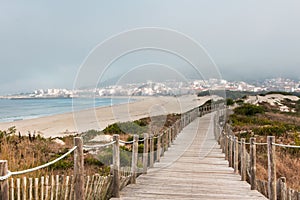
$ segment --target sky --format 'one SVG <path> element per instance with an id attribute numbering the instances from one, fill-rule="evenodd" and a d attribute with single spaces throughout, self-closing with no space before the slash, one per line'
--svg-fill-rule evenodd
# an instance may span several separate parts
<path id="1" fill-rule="evenodd" d="M 0 1 L 0 67 L 1 71 L 0 86 L 0 95 L 31 91 L 40 88 L 72 88 L 76 79 L 78 71 L 90 53 L 98 44 L 119 33 L 132 29 L 147 27 L 157 27 L 169 29 L 180 32 L 192 38 L 203 47 L 218 68 L 222 77 L 228 80 L 256 80 L 274 77 L 284 77 L 296 79 L 300 79 L 300 2 L 296 0 L 242 0 L 229 0 L 225 1 L 215 0 L 206 1 L 202 0 L 164 0 L 92 1 L 30 1 Z M 141 60 L 149 56 L 146 52 L 144 56 L 138 55 L 130 61 L 119 62 L 115 64 L 115 70 L 111 73 L 116 73 L 118 68 L 131 62 L 137 58 Z M 168 64 L 174 64 L 177 59 L 175 59 Z M 166 59 L 163 54 L 160 59 Z"/>

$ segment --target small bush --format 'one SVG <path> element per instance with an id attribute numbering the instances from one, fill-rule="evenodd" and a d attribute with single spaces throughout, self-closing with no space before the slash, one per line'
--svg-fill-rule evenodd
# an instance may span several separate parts
<path id="1" fill-rule="evenodd" d="M 259 113 L 264 113 L 264 108 L 260 106 L 249 104 L 245 104 L 241 106 L 234 109 L 234 112 L 237 114 L 242 115 L 251 116 L 255 115 Z"/>
<path id="2" fill-rule="evenodd" d="M 226 104 L 229 106 L 234 105 L 234 101 L 230 98 L 227 98 L 226 100 Z"/>

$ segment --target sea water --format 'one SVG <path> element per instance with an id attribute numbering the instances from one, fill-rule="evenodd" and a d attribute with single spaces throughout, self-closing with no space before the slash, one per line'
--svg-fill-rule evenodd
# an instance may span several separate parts
<path id="1" fill-rule="evenodd" d="M 69 98 L 59 98 L 37 99 L 31 98 L 33 99 L 0 99 L 0 122 L 9 122 L 27 119 L 29 119 L 52 115 L 65 113 L 97 107 L 101 107 L 108 106 L 125 103 L 127 103 L 130 101 L 126 98 L 94 98 L 96 99 L 80 98 L 75 99 Z"/>

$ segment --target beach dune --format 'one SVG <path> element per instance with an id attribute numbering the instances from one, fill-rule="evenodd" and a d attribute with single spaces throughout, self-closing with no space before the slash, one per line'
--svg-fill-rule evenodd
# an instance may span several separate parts
<path id="1" fill-rule="evenodd" d="M 17 131 L 20 131 L 22 135 L 27 135 L 28 131 L 33 132 L 35 131 L 39 134 L 45 137 L 57 137 L 75 133 L 80 133 L 91 129 L 98 130 L 102 130 L 110 124 L 117 122 L 123 122 L 136 120 L 141 118 L 174 113 L 182 113 L 205 103 L 211 97 L 198 97 L 195 95 L 185 95 L 187 96 L 173 97 L 169 96 L 153 97 L 128 97 L 137 100 L 126 104 L 122 104 L 105 107 L 100 107 L 74 112 L 25 120 L 10 122 L 0 123 L 0 130 L 5 130 L 12 126 L 16 126 Z"/>

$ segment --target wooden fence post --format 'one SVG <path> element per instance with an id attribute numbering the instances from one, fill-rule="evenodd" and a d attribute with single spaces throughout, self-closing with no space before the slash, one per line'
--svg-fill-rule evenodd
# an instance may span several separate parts
<path id="1" fill-rule="evenodd" d="M 85 198 L 84 187 L 84 164 L 83 145 L 83 141 L 81 137 L 75 137 L 74 140 L 74 145 L 77 146 L 77 147 L 74 152 L 74 172 L 75 182 L 74 180 L 75 199 L 82 200 L 86 199 Z"/>
<path id="2" fill-rule="evenodd" d="M 170 127 L 171 139 L 171 144 L 175 143 L 174 142 L 174 134 L 175 136 L 174 131 L 174 126 L 172 126 Z"/>
<path id="3" fill-rule="evenodd" d="M 272 143 L 275 143 L 275 137 L 273 136 L 269 136 L 267 137 L 268 149 L 268 189 L 269 199 L 271 200 L 275 200 L 277 199 L 276 190 L 276 170 L 275 153 L 275 145 Z"/>
<path id="4" fill-rule="evenodd" d="M 146 133 L 144 133 L 144 142 L 143 157 L 143 174 L 147 174 L 148 162 L 148 134 Z"/>
<path id="5" fill-rule="evenodd" d="M 164 131 L 161 137 L 161 148 L 162 146 L 161 150 L 162 148 L 161 156 L 164 156 L 165 148 L 165 133 Z"/>
<path id="6" fill-rule="evenodd" d="M 157 162 L 160 162 L 161 152 L 161 137 L 159 134 L 157 137 L 157 160 L 156 158 Z"/>
<path id="7" fill-rule="evenodd" d="M 279 180 L 279 184 L 280 188 L 279 187 L 280 191 L 280 198 L 278 199 L 283 200 L 287 200 L 287 190 L 286 183 L 286 179 L 285 177 L 281 177 Z"/>
<path id="8" fill-rule="evenodd" d="M 232 159 L 233 155 L 233 141 L 232 140 L 233 138 L 230 134 L 229 139 L 229 167 L 233 167 L 233 157 Z"/>
<path id="9" fill-rule="evenodd" d="M 120 161 L 120 157 L 119 140 L 119 136 L 118 134 L 114 134 L 113 137 L 113 141 L 115 142 L 113 146 L 113 175 L 112 192 L 112 196 L 118 198 L 120 197 Z"/>
<path id="10" fill-rule="evenodd" d="M 171 132 L 171 128 L 169 128 L 168 131 L 168 147 L 171 147 L 172 136 L 170 135 L 172 135 Z"/>
<path id="11" fill-rule="evenodd" d="M 234 164 L 233 162 L 234 166 L 234 173 L 238 174 L 237 173 L 239 172 L 238 167 L 238 161 L 239 154 L 238 150 L 239 152 L 238 148 L 239 150 L 238 139 L 237 137 L 234 137 Z"/>
<path id="12" fill-rule="evenodd" d="M 225 142 L 227 141 L 225 139 L 226 135 L 225 137 L 224 132 L 220 130 L 220 142 L 222 150 L 222 153 L 225 153 L 225 146 L 226 146 Z"/>
<path id="13" fill-rule="evenodd" d="M 227 133 L 226 128 L 225 126 L 224 138 L 225 136 L 224 140 L 225 138 L 225 148 L 224 146 L 225 150 L 225 160 L 229 160 L 229 157 L 228 159 L 229 155 L 228 154 L 229 150 L 228 147 L 229 149 L 229 144 L 228 131 Z"/>
<path id="14" fill-rule="evenodd" d="M 242 181 L 246 181 L 246 153 L 245 142 L 245 138 L 242 138 L 241 141 L 242 146 L 241 151 L 241 179 Z"/>
<path id="15" fill-rule="evenodd" d="M 8 183 L 9 185 L 7 178 L 6 180 L 0 181 L 0 199 L 3 200 L 8 200 L 9 198 L 9 187 Z M 0 176 L 3 176 L 7 175 L 8 171 L 8 167 L 7 160 L 0 160 Z"/>
<path id="16" fill-rule="evenodd" d="M 152 133 L 149 139 L 150 143 L 149 141 L 150 145 L 150 167 L 153 167 L 154 165 L 154 138 Z"/>
<path id="17" fill-rule="evenodd" d="M 131 183 L 134 184 L 136 183 L 137 171 L 138 155 L 138 145 L 139 137 L 138 135 L 134 135 L 133 138 L 132 156 L 132 160 L 131 173 L 132 173 L 131 178 Z"/>
<path id="18" fill-rule="evenodd" d="M 252 137 L 250 139 L 250 170 L 251 178 L 250 182 L 251 186 L 251 190 L 256 190 L 256 160 L 256 138 Z"/>

